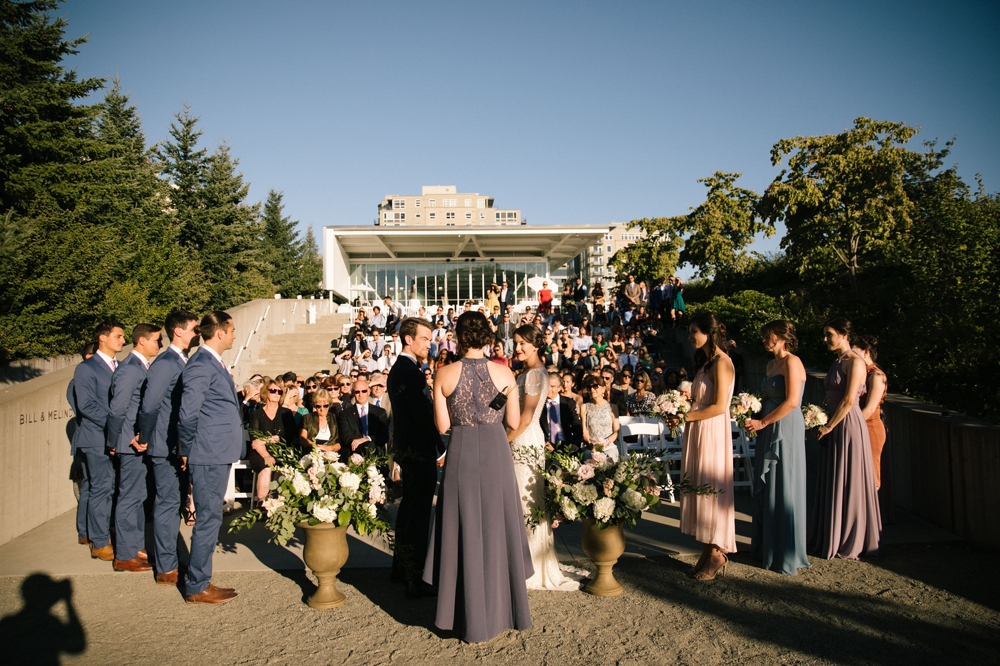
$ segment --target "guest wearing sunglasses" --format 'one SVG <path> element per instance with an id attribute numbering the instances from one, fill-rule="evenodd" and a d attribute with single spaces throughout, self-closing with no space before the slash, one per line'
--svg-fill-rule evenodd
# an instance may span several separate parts
<path id="1" fill-rule="evenodd" d="M 290 445 L 297 441 L 296 436 L 298 432 L 292 412 L 281 405 L 283 390 L 275 380 L 265 376 L 262 385 L 263 404 L 250 415 L 248 425 L 249 431 L 267 434 L 267 439 L 256 438 L 252 442 L 248 458 L 251 468 L 257 475 L 256 491 L 258 500 L 266 499 L 271 478 L 271 469 L 267 466 L 275 464 L 275 460 L 267 449 L 268 444 L 275 444 L 280 438 Z"/>
<path id="2" fill-rule="evenodd" d="M 370 389 L 367 380 L 359 378 L 353 385 L 352 393 L 354 400 L 354 405 L 344 405 L 344 409 L 338 417 L 338 424 L 341 460 L 345 459 L 354 453 L 365 455 L 369 453 L 385 453 L 388 440 L 388 416 L 384 409 L 369 403 Z"/>
<path id="3" fill-rule="evenodd" d="M 315 391 L 313 398 L 314 411 L 303 418 L 300 436 L 300 442 L 303 448 L 308 451 L 314 446 L 321 450 L 339 452 L 341 448 L 339 441 L 339 437 L 337 419 L 329 414 L 333 403 L 329 392 L 322 388 Z"/>

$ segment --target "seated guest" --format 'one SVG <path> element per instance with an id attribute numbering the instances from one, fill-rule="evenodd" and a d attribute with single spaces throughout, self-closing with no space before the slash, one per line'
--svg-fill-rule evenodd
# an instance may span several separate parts
<path id="1" fill-rule="evenodd" d="M 361 369 L 367 372 L 372 372 L 378 369 L 378 364 L 376 360 L 372 358 L 372 353 L 370 349 L 366 348 L 362 353 L 361 358 L 356 361 L 356 366 Z"/>
<path id="2" fill-rule="evenodd" d="M 293 414 L 297 428 L 301 423 L 302 418 L 310 412 L 302 405 L 302 401 L 295 386 L 286 387 L 285 392 L 282 398 L 282 406 L 289 410 Z"/>
<path id="3" fill-rule="evenodd" d="M 331 416 L 332 396 L 326 389 L 318 389 L 312 398 L 315 411 L 305 416 L 302 421 L 300 435 L 300 442 L 304 450 L 311 450 L 313 446 L 325 451 L 339 452 L 341 448 L 336 417 Z"/>
<path id="4" fill-rule="evenodd" d="M 367 380 L 360 379 L 353 383 L 352 392 L 355 404 L 345 406 L 338 419 L 339 440 L 341 445 L 341 459 L 356 453 L 363 455 L 367 453 L 385 453 L 388 440 L 388 416 L 382 408 L 369 404 L 370 389 Z"/>
<path id="5" fill-rule="evenodd" d="M 509 359 L 504 354 L 503 346 L 500 342 L 493 344 L 492 353 L 490 357 L 490 361 L 506 367 L 510 366 Z"/>
<path id="6" fill-rule="evenodd" d="M 244 423 L 248 422 L 249 417 L 258 407 L 260 403 L 260 394 L 262 379 L 258 375 L 244 383 L 243 388 L 243 393 L 244 397 L 241 404 L 242 419 Z"/>
<path id="7" fill-rule="evenodd" d="M 381 336 L 381 335 L 378 329 L 372 331 L 372 340 L 368 342 L 368 348 L 371 352 L 371 357 L 377 361 L 383 352 L 383 348 L 385 344 L 385 340 Z"/>
<path id="8" fill-rule="evenodd" d="M 274 379 L 264 377 L 262 384 L 264 400 L 263 405 L 252 413 L 248 421 L 248 430 L 257 433 L 264 433 L 268 438 L 252 440 L 248 458 L 251 468 L 257 475 L 257 486 L 256 491 L 258 500 L 265 499 L 269 490 L 271 471 L 268 466 L 274 464 L 275 460 L 267 449 L 267 445 L 275 443 L 280 439 L 290 444 L 296 441 L 295 437 L 298 432 L 292 412 L 281 406 L 282 390 Z"/>
<path id="9" fill-rule="evenodd" d="M 386 315 L 382 314 L 380 306 L 373 306 L 373 313 L 371 319 L 371 325 L 373 333 L 377 331 L 385 331 L 387 324 L 387 319 Z"/>

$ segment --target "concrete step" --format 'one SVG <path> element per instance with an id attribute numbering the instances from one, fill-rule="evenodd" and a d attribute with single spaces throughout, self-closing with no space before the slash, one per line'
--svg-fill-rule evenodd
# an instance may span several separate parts
<path id="1" fill-rule="evenodd" d="M 299 325 L 295 332 L 270 336 L 251 367 L 251 374 L 256 373 L 267 375 L 292 371 L 304 375 L 310 375 L 321 369 L 333 369 L 333 349 L 330 343 L 340 339 L 344 324 L 349 322 L 349 314 L 333 314 L 319 317 L 314 325 Z"/>

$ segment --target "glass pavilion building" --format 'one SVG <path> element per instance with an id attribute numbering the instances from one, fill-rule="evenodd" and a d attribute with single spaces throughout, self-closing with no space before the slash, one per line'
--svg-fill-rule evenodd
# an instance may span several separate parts
<path id="1" fill-rule="evenodd" d="M 553 277 L 588 246 L 601 241 L 610 228 L 606 225 L 566 226 L 521 226 L 328 226 L 324 228 L 324 287 L 340 300 L 365 302 L 388 296 L 405 304 L 417 301 L 423 306 L 454 305 L 467 301 L 482 302 L 491 283 L 501 284 L 505 279 L 519 300 L 536 300 L 536 291 L 542 279 L 550 280 L 549 288 L 558 293 L 562 283 Z"/>

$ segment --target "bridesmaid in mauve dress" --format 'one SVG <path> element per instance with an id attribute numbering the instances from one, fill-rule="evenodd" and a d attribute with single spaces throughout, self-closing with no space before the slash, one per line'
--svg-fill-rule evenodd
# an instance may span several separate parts
<path id="1" fill-rule="evenodd" d="M 824 337 L 827 347 L 838 354 L 825 379 L 827 407 L 834 410 L 826 425 L 817 429 L 820 451 L 817 478 L 816 497 L 807 540 L 809 553 L 824 558 L 857 559 L 861 556 L 876 556 L 879 550 L 881 526 L 869 435 L 858 401 L 865 385 L 866 373 L 864 361 L 851 347 L 852 329 L 849 321 L 838 317 L 824 326 Z"/>
<path id="2" fill-rule="evenodd" d="M 797 575 L 797 569 L 810 567 L 806 552 L 807 517 L 804 419 L 800 407 L 806 376 L 802 362 L 793 352 L 798 348 L 794 324 L 785 320 L 774 320 L 761 328 L 764 347 L 776 357 L 769 364 L 760 388 L 765 399 L 760 417 L 746 422 L 747 431 L 758 432 L 754 468 L 752 553 L 762 561 L 764 568 L 788 575 Z"/>
<path id="3" fill-rule="evenodd" d="M 722 493 L 713 495 L 681 495 L 680 527 L 683 533 L 690 534 L 705 545 L 698 563 L 688 572 L 697 580 L 712 580 L 721 569 L 723 576 L 728 554 L 736 551 L 733 487 L 733 450 L 729 408 L 733 394 L 735 373 L 732 363 L 725 351 L 725 327 L 711 313 L 701 312 L 692 318 L 689 327 L 689 338 L 695 349 L 695 377 L 692 387 L 692 407 L 687 415 L 682 449 L 681 472 L 695 486 L 706 484 Z"/>
<path id="4" fill-rule="evenodd" d="M 503 423 L 516 430 L 521 415 L 512 371 L 483 357 L 483 349 L 493 337 L 484 314 L 467 311 L 458 318 L 456 333 L 464 355 L 458 362 L 439 368 L 434 387 L 435 420 L 440 432 L 451 431 L 437 511 L 424 570 L 424 581 L 438 586 L 436 627 L 459 631 L 468 643 L 487 641 L 508 629 L 524 630 L 532 626 L 526 583 L 533 570 L 514 466 Z M 500 410 L 489 406 L 500 391 L 512 397 Z"/>

